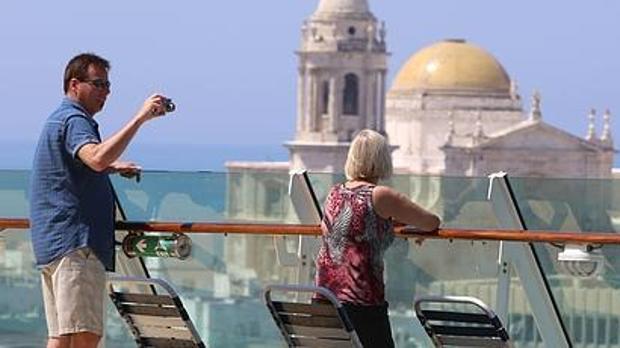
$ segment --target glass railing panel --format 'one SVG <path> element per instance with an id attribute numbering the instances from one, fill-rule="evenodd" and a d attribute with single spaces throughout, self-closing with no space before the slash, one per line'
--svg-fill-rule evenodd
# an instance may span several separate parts
<path id="1" fill-rule="evenodd" d="M 0 346 L 30 346 L 35 347 L 44 346 L 47 334 L 42 300 L 39 271 L 34 267 L 35 262 L 31 247 L 30 238 L 28 230 L 6 229 L 0 231 L 0 295 Z M 0 170 L 0 218 L 28 218 L 28 190 L 29 172 L 24 170 Z"/>
<path id="2" fill-rule="evenodd" d="M 112 180 L 120 202 L 128 220 L 137 221 L 163 220 L 168 221 L 200 221 L 297 223 L 298 221 L 288 195 L 289 172 L 257 172 L 247 171 L 231 173 L 199 172 L 144 172 L 139 183 L 113 175 Z M 406 194 L 421 205 L 443 216 L 445 227 L 474 228 L 496 228 L 497 224 L 490 203 L 486 200 L 488 178 L 476 178 L 428 176 L 396 175 L 384 183 Z M 323 202 L 331 186 L 344 181 L 344 176 L 340 174 L 311 173 L 309 177 L 319 202 Z"/>
<path id="3" fill-rule="evenodd" d="M 461 228 L 497 228 L 498 224 L 491 205 L 487 198 L 488 178 L 430 176 L 426 175 L 394 175 L 390 179 L 379 183 L 389 186 L 406 195 L 420 205 L 432 211 L 442 217 L 444 227 Z M 319 202 L 323 202 L 330 188 L 334 185 L 341 183 L 345 180 L 344 175 L 340 175 L 317 173 L 310 173 L 310 179 L 318 196 Z"/>
<path id="4" fill-rule="evenodd" d="M 0 347 L 44 347 L 47 339 L 47 329 L 41 289 L 40 272 L 35 266 L 35 261 L 31 245 L 29 230 L 6 229 L 0 232 L 0 292 L 1 296 L 0 301 Z M 113 305 L 108 302 L 106 317 L 106 341 L 109 347 L 135 347 L 135 343 L 130 337 L 126 327 Z"/>
<path id="5" fill-rule="evenodd" d="M 244 172 L 228 173 L 206 172 L 143 172 L 140 181 L 128 180 L 118 176 L 113 176 L 112 181 L 121 205 L 129 221 L 200 221 L 237 222 L 241 221 L 256 222 L 296 222 L 296 217 L 291 207 L 288 192 L 289 172 Z"/>
<path id="6" fill-rule="evenodd" d="M 117 175 L 111 176 L 112 182 L 121 206 L 128 220 L 135 221 L 150 221 L 154 220 L 167 221 L 220 221 L 225 219 L 226 191 L 227 187 L 227 176 L 223 173 L 199 172 L 147 172 L 142 173 L 139 182 L 132 179 L 127 179 Z"/>
<path id="7" fill-rule="evenodd" d="M 0 218 L 28 218 L 28 197 L 29 171 L 23 170 L 0 170 Z"/>
<path id="8" fill-rule="evenodd" d="M 486 197 L 488 180 L 484 178 L 401 175 L 396 175 L 385 184 L 407 195 L 415 202 L 439 215 L 442 219 L 442 226 L 457 228 L 496 228 L 497 224 L 491 206 Z"/>
<path id="9" fill-rule="evenodd" d="M 592 256 L 592 261 L 560 261 L 560 256 L 565 249 L 565 244 L 543 244 L 535 243 L 535 249 L 562 316 L 565 327 L 576 346 L 618 346 L 620 342 L 618 337 L 620 304 L 616 299 L 620 297 L 620 248 L 615 245 L 591 245 L 589 252 Z M 571 231 L 614 233 L 618 230 L 618 216 L 620 216 L 620 181 L 608 179 L 560 179 L 538 178 L 510 178 L 511 186 L 528 229 L 536 230 Z"/>
<path id="10" fill-rule="evenodd" d="M 474 296 L 493 308 L 497 305 L 498 270 L 498 242 L 427 240 L 420 244 L 413 240 L 401 240 L 395 241 L 385 256 L 386 268 L 385 274 L 387 299 L 390 304 L 390 313 L 393 335 L 398 347 L 429 347 L 433 345 L 413 314 L 413 303 L 414 297 L 426 295 L 443 296 Z M 538 330 L 534 324 L 531 309 L 518 278 L 514 276 L 511 280 L 511 299 L 508 312 L 508 323 L 509 333 L 516 347 L 533 347 L 536 342 L 540 343 Z"/>
<path id="11" fill-rule="evenodd" d="M 615 232 L 614 222 L 620 214 L 620 180 L 602 179 L 562 179 L 540 178 L 509 178 L 511 186 L 528 229 L 539 230 Z"/>
<path id="12" fill-rule="evenodd" d="M 40 277 L 40 273 L 34 266 L 35 262 L 31 247 L 29 232 L 22 230 L 7 229 L 0 232 L 0 292 L 1 296 L 0 301 L 0 346 L 30 346 L 35 347 L 44 346 L 47 335 L 47 330 L 43 306 Z"/>
<path id="13" fill-rule="evenodd" d="M 192 234 L 193 249 L 191 258 L 184 260 L 157 258 L 147 258 L 146 263 L 152 277 L 165 279 L 171 282 L 179 293 L 189 314 L 202 338 L 212 347 L 276 347 L 282 345 L 280 335 L 262 299 L 263 288 L 268 284 L 298 283 L 296 267 L 289 267 L 279 264 L 274 245 L 274 237 L 268 236 L 238 235 L 214 235 L 208 236 Z"/>
<path id="14" fill-rule="evenodd" d="M 300 280 L 296 265 L 289 267 L 280 264 L 275 250 L 273 237 L 244 235 L 216 236 L 209 241 L 217 240 L 219 245 L 204 243 L 199 235 L 191 234 L 192 240 L 200 246 L 194 249 L 192 257 L 183 261 L 174 259 L 152 258 L 146 260 L 152 276 L 166 279 L 173 283 L 180 294 L 190 315 L 203 338 L 212 346 L 239 347 L 273 347 L 282 343 L 278 331 L 261 299 L 262 291 L 267 284 L 313 284 L 313 274 Z M 398 239 L 386 254 L 386 294 L 389 302 L 394 334 L 399 347 L 427 347 L 425 334 L 413 316 L 413 297 L 420 294 L 453 295 L 472 295 L 494 306 L 497 281 L 497 244 L 481 242 L 430 240 L 418 245 L 415 241 Z M 529 308 L 526 301 L 517 302 L 521 307 L 511 308 L 511 317 L 516 323 L 521 323 L 518 313 L 525 318 Z M 517 280 L 513 284 L 513 291 L 518 292 L 519 286 Z M 444 257 L 440 260 L 436 259 L 438 254 Z"/>
<path id="15" fill-rule="evenodd" d="M 41 295 L 41 287 L 39 271 L 34 267 L 35 262 L 30 243 L 30 234 L 23 230 L 6 229 L 0 231 L 0 292 L 2 296 L 0 300 L 0 346 L 28 346 L 35 347 L 44 346 L 47 333 Z M 29 172 L 24 170 L 0 170 L 0 218 L 28 218 L 28 188 Z"/>
<path id="16" fill-rule="evenodd" d="M 205 234 L 190 234 L 192 241 L 192 256 L 185 260 L 158 258 L 146 258 L 145 263 L 151 276 L 168 280 L 172 283 L 180 295 L 188 312 L 201 336 L 211 347 L 274 347 L 280 344 L 279 332 L 262 301 L 262 291 L 267 283 L 296 283 L 296 267 L 288 267 L 279 263 L 273 236 Z M 144 172 L 140 182 L 114 178 L 113 182 L 123 208 L 129 220 L 196 221 L 255 223 L 298 223 L 288 195 L 289 172 L 259 172 L 243 171 L 234 173 L 215 173 L 207 172 L 187 173 L 165 172 Z M 298 237 L 288 236 L 284 244 L 290 253 L 296 250 Z"/>
<path id="17" fill-rule="evenodd" d="M 252 171 L 241 171 L 235 172 L 227 173 L 226 219 L 230 221 L 264 223 L 299 223 L 288 195 L 289 176 L 288 171 L 274 172 Z"/>

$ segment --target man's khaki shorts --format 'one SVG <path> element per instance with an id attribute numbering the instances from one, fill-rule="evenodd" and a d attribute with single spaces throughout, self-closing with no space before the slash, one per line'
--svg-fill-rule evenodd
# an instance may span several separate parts
<path id="1" fill-rule="evenodd" d="M 104 308 L 104 299 L 106 280 L 105 268 L 92 251 L 88 248 L 81 248 L 70 253 L 43 268 L 41 277 L 44 303 L 48 328 L 48 336 L 52 337 L 83 332 L 90 332 L 102 336 L 103 332 Z"/>

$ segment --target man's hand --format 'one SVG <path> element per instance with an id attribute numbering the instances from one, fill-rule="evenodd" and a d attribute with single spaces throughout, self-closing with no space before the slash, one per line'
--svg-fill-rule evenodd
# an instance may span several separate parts
<path id="1" fill-rule="evenodd" d="M 108 171 L 110 173 L 117 173 L 126 178 L 131 178 L 135 177 L 139 179 L 142 168 L 133 162 L 115 161 L 109 166 Z"/>
<path id="2" fill-rule="evenodd" d="M 136 116 L 141 122 L 145 122 L 153 118 L 161 116 L 165 114 L 166 110 L 165 101 L 166 97 L 160 94 L 154 94 L 149 97 L 145 100 L 143 105 L 136 115 Z"/>

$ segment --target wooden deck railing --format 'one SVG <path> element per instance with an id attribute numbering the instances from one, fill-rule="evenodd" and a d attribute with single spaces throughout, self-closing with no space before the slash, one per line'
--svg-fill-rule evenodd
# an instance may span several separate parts
<path id="1" fill-rule="evenodd" d="M 620 244 L 620 234 L 614 233 L 590 232 L 560 232 L 554 231 L 465 229 L 442 228 L 431 232 L 420 231 L 406 226 L 397 226 L 395 230 L 396 235 L 403 238 L 424 239 L 447 239 L 511 241 L 574 244 Z M 320 235 L 320 228 L 316 225 L 284 224 L 215 223 L 205 222 L 145 222 L 117 221 L 116 230 L 142 231 L 150 232 L 191 233 L 236 234 L 279 235 Z M 29 221 L 25 219 L 14 219 L 0 218 L 0 229 L 29 229 Z"/>

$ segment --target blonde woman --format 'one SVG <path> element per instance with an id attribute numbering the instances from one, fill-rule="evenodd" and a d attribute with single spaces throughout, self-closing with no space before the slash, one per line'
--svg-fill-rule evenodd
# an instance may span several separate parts
<path id="1" fill-rule="evenodd" d="M 389 145 L 386 138 L 377 132 L 370 130 L 362 130 L 353 140 L 349 150 L 345 166 L 346 181 L 331 188 L 324 206 L 324 217 L 321 225 L 322 231 L 322 244 L 317 259 L 316 285 L 329 288 L 344 305 L 362 342 L 365 347 L 394 347 L 384 293 L 383 271 L 384 267 L 383 258 L 384 252 L 394 240 L 393 221 L 415 226 L 428 231 L 437 229 L 441 222 L 437 216 L 421 207 L 402 194 L 388 187 L 379 185 L 378 180 L 390 178 L 393 171 Z"/>

